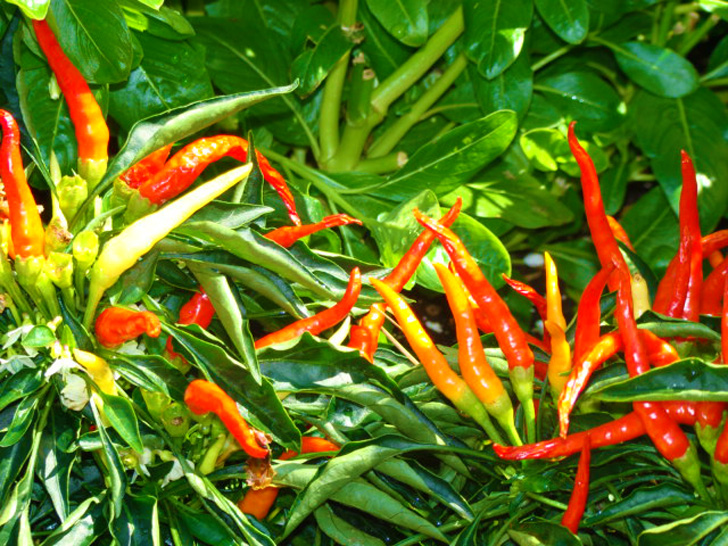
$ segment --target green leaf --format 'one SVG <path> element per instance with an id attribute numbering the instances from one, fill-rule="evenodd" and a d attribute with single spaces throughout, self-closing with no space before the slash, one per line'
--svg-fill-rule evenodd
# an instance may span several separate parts
<path id="1" fill-rule="evenodd" d="M 5 433 L 0 441 L 0 448 L 4 447 L 8 447 L 13 445 L 20 441 L 33 422 L 35 415 L 36 408 L 38 404 L 41 395 L 35 396 L 29 396 L 21 400 L 15 409 L 13 418 Z"/>
<path id="2" fill-rule="evenodd" d="M 356 544 L 362 546 L 385 546 L 384 542 L 362 531 L 334 514 L 333 510 L 326 504 L 316 509 L 314 515 L 317 523 L 323 532 L 339 544 Z"/>
<path id="3" fill-rule="evenodd" d="M 39 20 L 45 18 L 50 6 L 51 0 L 8 0 L 8 3 L 17 5 L 28 18 Z"/>
<path id="4" fill-rule="evenodd" d="M 728 130 L 728 118 L 719 99 L 707 89 L 703 88 L 685 98 L 673 99 L 659 98 L 645 92 L 637 93 L 630 105 L 631 121 L 635 142 L 649 159 L 653 171 L 666 195 L 673 210 L 677 212 L 679 207 L 679 196 L 682 183 L 680 165 L 680 149 L 685 150 L 693 160 L 698 178 L 699 192 L 698 199 L 702 233 L 711 232 L 725 212 L 728 199 L 728 164 L 724 161 L 728 154 L 728 144 L 724 136 Z"/>
<path id="5" fill-rule="evenodd" d="M 162 5 L 163 0 L 117 0 L 121 7 L 128 26 L 135 30 L 147 33 L 154 36 L 171 40 L 180 40 L 194 35 L 194 30 L 189 22 L 180 12 Z"/>
<path id="6" fill-rule="evenodd" d="M 220 320 L 247 368 L 256 382 L 260 383 L 262 379 L 259 368 L 252 336 L 249 327 L 249 322 L 241 311 L 237 300 L 234 295 L 227 278 L 223 275 L 198 264 L 189 264 L 188 266 L 199 281 L 214 307 L 216 316 Z"/>
<path id="7" fill-rule="evenodd" d="M 616 520 L 622 520 L 630 516 L 662 508 L 690 505 L 695 502 L 695 497 L 692 491 L 673 483 L 664 483 L 651 487 L 644 487 L 635 491 L 625 498 L 610 504 L 594 515 L 585 519 L 581 526 L 586 528 Z"/>
<path id="8" fill-rule="evenodd" d="M 331 499 L 342 504 L 356 508 L 388 522 L 442 541 L 447 542 L 444 536 L 437 528 L 425 519 L 413 512 L 389 495 L 363 480 L 358 479 L 348 483 L 338 491 L 332 495 Z M 311 481 L 317 469 L 293 463 L 287 463 L 276 467 L 277 474 L 273 483 L 301 488 Z"/>
<path id="9" fill-rule="evenodd" d="M 429 447 L 425 444 L 416 443 L 398 436 L 386 435 L 369 440 L 360 442 L 349 442 L 343 446 L 338 454 L 321 468 L 298 496 L 288 516 L 284 536 L 289 535 L 303 520 L 328 499 L 332 497 L 346 485 L 377 466 L 378 464 L 398 455 L 413 451 L 425 450 Z"/>
<path id="10" fill-rule="evenodd" d="M 155 392 L 162 392 L 174 400 L 181 402 L 188 382 L 184 375 L 164 358 L 157 355 L 130 355 L 118 353 L 108 361 L 113 370 L 118 373 L 125 379 L 134 385 Z"/>
<path id="11" fill-rule="evenodd" d="M 724 0 L 699 0 L 700 7 L 706 11 L 717 15 L 723 19 L 728 21 L 728 3 Z"/>
<path id="12" fill-rule="evenodd" d="M 567 118 L 579 121 L 578 129 L 586 132 L 609 131 L 619 126 L 623 120 L 623 105 L 620 97 L 614 88 L 598 75 L 591 72 L 566 72 L 537 79 L 535 89 L 543 93 L 549 101 L 559 108 Z"/>
<path id="13" fill-rule="evenodd" d="M 28 396 L 39 389 L 43 384 L 42 370 L 33 368 L 25 368 L 3 380 L 0 386 L 0 411 L 15 401 Z"/>
<path id="14" fill-rule="evenodd" d="M 647 90 L 660 96 L 671 98 L 678 98 L 690 94 L 698 88 L 698 75 L 693 65 L 687 60 L 671 50 L 643 42 L 628 42 L 620 44 L 614 44 L 610 42 L 602 42 L 608 47 L 614 51 L 617 62 L 630 79 Z"/>
<path id="15" fill-rule="evenodd" d="M 514 138 L 517 128 L 517 118 L 513 111 L 502 110 L 491 114 L 474 122 L 462 125 L 450 131 L 435 141 L 421 147 L 398 172 L 376 189 L 376 194 L 389 199 L 405 199 L 414 196 L 426 187 L 440 196 L 454 189 L 471 178 L 480 170 L 503 153 Z"/>
<path id="16" fill-rule="evenodd" d="M 623 402 L 642 401 L 657 401 L 674 400 L 677 391 L 681 400 L 714 401 L 725 401 L 728 397 L 728 370 L 725 366 L 709 364 L 694 358 L 688 358 L 663 367 L 656 368 L 636 377 L 612 383 L 590 393 L 590 395 L 602 400 Z"/>
<path id="17" fill-rule="evenodd" d="M 212 222 L 232 229 L 236 229 L 249 224 L 274 211 L 271 207 L 261 205 L 246 203 L 235 203 L 216 200 L 207 205 L 194 214 L 188 221 L 190 223 L 206 221 Z M 248 175 L 247 184 L 250 184 L 251 175 Z"/>
<path id="18" fill-rule="evenodd" d="M 525 32 L 530 24 L 533 12 L 533 0 L 463 0 L 463 14 L 465 22 L 464 43 L 467 57 L 477 64 L 479 72 L 489 79 L 494 78 L 510 66 L 520 54 L 524 42 Z"/>
<path id="19" fill-rule="evenodd" d="M 365 31 L 365 39 L 360 46 L 369 60 L 378 77 L 379 81 L 383 81 L 398 69 L 400 65 L 406 61 L 410 55 L 411 50 L 393 37 L 379 22 L 367 7 L 367 2 L 359 2 L 357 17 L 363 23 Z"/>
<path id="20" fill-rule="evenodd" d="M 388 32 L 395 38 L 407 46 L 418 47 L 424 44 L 428 35 L 428 18 L 427 7 L 417 0 L 397 0 L 393 2 L 389 0 L 367 0 L 367 6 L 371 12 Z"/>
<path id="21" fill-rule="evenodd" d="M 117 303 L 120 305 L 131 305 L 140 301 L 148 293 L 156 279 L 155 273 L 159 256 L 159 251 L 153 250 L 147 254 L 136 264 L 122 275 L 117 285 L 121 290 Z"/>
<path id="22" fill-rule="evenodd" d="M 126 81 L 122 86 L 115 86 L 110 93 L 109 113 L 118 121 L 122 128 L 128 131 L 138 120 L 213 96 L 212 84 L 205 68 L 203 51 L 186 41 L 170 41 L 144 32 L 135 34 L 144 50 L 144 55 L 140 65 L 133 70 Z"/>
<path id="23" fill-rule="evenodd" d="M 120 82 L 128 78 L 131 69 L 133 54 L 131 35 L 120 8 L 116 2 L 99 2 L 95 0 L 53 0 L 48 17 L 49 23 L 63 50 L 89 83 L 99 84 Z"/>
<path id="24" fill-rule="evenodd" d="M 262 426 L 269 430 L 278 443 L 289 449 L 298 449 L 300 442 L 300 434 L 281 404 L 271 384 L 265 377 L 260 385 L 242 364 L 233 358 L 225 349 L 213 342 L 213 338 L 196 325 L 180 328 L 163 325 L 163 329 L 173 335 L 181 353 L 196 362 L 207 377 L 219 386 L 246 409 Z M 193 332 L 198 333 L 197 337 Z"/>
<path id="25" fill-rule="evenodd" d="M 110 163 L 104 177 L 84 204 L 88 205 L 95 195 L 99 195 L 108 188 L 119 175 L 143 158 L 166 145 L 182 140 L 219 121 L 256 103 L 281 94 L 289 93 L 296 88 L 294 84 L 289 86 L 253 92 L 221 96 L 197 102 L 150 117 L 135 123 L 121 149 Z"/>
<path id="26" fill-rule="evenodd" d="M 43 542 L 43 546 L 69 545 L 78 546 L 89 546 L 97 540 L 100 536 L 108 531 L 108 525 L 105 512 L 107 510 L 105 504 L 100 501 L 104 496 L 103 492 L 100 496 L 87 497 Z"/>
<path id="27" fill-rule="evenodd" d="M 106 466 L 105 479 L 108 480 L 111 498 L 111 521 L 122 512 L 122 506 L 126 491 L 127 481 L 125 471 L 116 448 L 109 437 L 106 428 L 94 401 L 92 399 L 91 406 L 95 423 L 98 431 L 102 446 L 102 453 L 105 457 Z"/>
<path id="28" fill-rule="evenodd" d="M 700 540 L 706 537 L 717 529 L 724 529 L 728 519 L 728 511 L 707 511 L 695 516 L 667 523 L 647 530 L 639 535 L 638 546 L 682 546 L 701 543 Z M 718 546 L 719 542 L 709 543 Z"/>
<path id="29" fill-rule="evenodd" d="M 136 414 L 130 402 L 124 397 L 107 394 L 99 390 L 98 393 L 104 401 L 104 411 L 111 425 L 131 448 L 140 453 L 144 450 Z"/>
<path id="30" fill-rule="evenodd" d="M 530 65 L 529 56 L 524 52 L 514 62 L 511 66 L 492 79 L 487 79 L 472 64 L 468 72 L 473 83 L 475 96 L 483 112 L 491 112 L 499 110 L 513 110 L 518 116 L 519 120 L 523 118 L 528 110 L 531 100 L 533 89 L 533 72 Z"/>
<path id="31" fill-rule="evenodd" d="M 27 348 L 41 348 L 48 347 L 56 342 L 56 334 L 47 326 L 42 325 L 38 326 L 34 326 L 22 340 L 22 345 Z"/>
<path id="32" fill-rule="evenodd" d="M 539 13 L 548 26 L 562 39 L 571 44 L 578 44 L 582 42 L 586 36 L 589 30 L 589 12 L 586 0 L 534 0 L 537 9 Z"/>
<path id="33" fill-rule="evenodd" d="M 345 37 L 340 24 L 332 24 L 317 42 L 314 48 L 306 50 L 295 59 L 291 65 L 292 77 L 300 79 L 301 83 L 297 91 L 301 96 L 307 96 L 317 89 L 337 62 L 352 48 L 353 44 Z"/>
<path id="34" fill-rule="evenodd" d="M 513 541 L 520 546 L 578 546 L 583 543 L 567 529 L 561 525 L 547 521 L 538 521 L 519 524 L 508 530 L 508 534 Z"/>
<path id="35" fill-rule="evenodd" d="M 160 535 L 158 511 L 158 503 L 156 498 L 148 495 L 129 496 L 124 503 L 122 512 L 114 523 L 114 536 L 123 546 L 160 546 L 162 543 Z"/>
<path id="36" fill-rule="evenodd" d="M 39 448 L 39 463 L 38 474 L 51 500 L 56 513 L 61 521 L 65 521 L 71 509 L 69 494 L 70 475 L 75 458 L 75 453 L 71 446 L 78 434 L 81 422 L 69 412 L 58 411 L 49 413 L 49 425 L 44 429 Z"/>

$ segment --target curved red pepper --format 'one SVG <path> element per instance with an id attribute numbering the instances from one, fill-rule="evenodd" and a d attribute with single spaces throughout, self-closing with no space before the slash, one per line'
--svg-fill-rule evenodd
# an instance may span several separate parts
<path id="1" fill-rule="evenodd" d="M 540 294 L 531 286 L 523 282 L 511 278 L 504 274 L 500 275 L 508 286 L 531 302 L 534 306 L 544 324 L 547 319 L 547 307 L 546 298 Z M 543 338 L 543 345 L 550 348 L 550 336 L 548 330 L 544 327 Z"/>
<path id="2" fill-rule="evenodd" d="M 11 114 L 5 110 L 0 110 L 0 125 L 2 129 L 2 143 L 0 147 L 0 177 L 4 185 L 10 220 L 12 245 L 15 255 L 24 258 L 44 255 L 44 246 L 45 234 L 36 203 L 27 181 L 23 167 L 20 149 L 20 133 L 17 123 Z"/>
<path id="3" fill-rule="evenodd" d="M 232 157 L 242 162 L 247 161 L 248 141 L 240 137 L 231 135 L 219 135 L 212 137 L 203 137 L 180 149 L 153 177 L 139 186 L 140 195 L 153 204 L 159 205 L 178 195 L 189 187 L 209 164 L 227 156 Z M 284 203 L 291 221 L 296 225 L 300 225 L 301 221 L 296 210 L 294 198 L 282 176 L 268 162 L 261 154 L 257 153 L 258 161 L 264 178 L 276 191 Z"/>
<path id="4" fill-rule="evenodd" d="M 725 280 L 728 276 L 728 258 L 724 258 L 713 270 L 708 276 L 702 285 L 701 294 L 700 313 L 718 316 L 722 316 L 722 309 L 723 295 Z"/>
<path id="5" fill-rule="evenodd" d="M 614 236 L 617 240 L 621 242 L 630 250 L 634 252 L 635 250 L 626 232 L 619 222 L 612 216 L 608 215 L 607 218 L 610 228 Z"/>
<path id="6" fill-rule="evenodd" d="M 185 392 L 184 401 L 192 412 L 198 416 L 210 412 L 215 413 L 247 454 L 256 458 L 264 458 L 269 454 L 268 449 L 259 445 L 254 433 L 240 414 L 234 400 L 218 386 L 205 380 L 196 379 L 189 383 Z"/>
<path id="7" fill-rule="evenodd" d="M 572 533 L 576 534 L 588 500 L 590 471 L 591 449 L 591 441 L 590 436 L 588 433 L 583 444 L 576 474 L 575 482 L 567 509 L 562 518 L 561 524 L 569 529 Z"/>
<path id="8" fill-rule="evenodd" d="M 148 311 L 136 311 L 120 307 L 107 307 L 98 317 L 95 324 L 95 334 L 100 344 L 108 348 L 114 348 L 145 333 L 151 337 L 158 337 L 162 331 L 159 319 L 156 315 Z"/>
<path id="9" fill-rule="evenodd" d="M 172 143 L 150 154 L 135 164 L 123 173 L 119 178 L 126 183 L 128 187 L 135 189 L 139 188 L 145 182 L 162 169 L 168 157 L 172 147 Z"/>
<path id="10" fill-rule="evenodd" d="M 286 248 L 292 246 L 295 242 L 304 237 L 325 229 L 352 224 L 362 225 L 362 221 L 345 214 L 335 214 L 324 218 L 321 222 L 312 224 L 292 226 L 284 226 L 271 231 L 263 236 L 273 241 Z"/>
<path id="11" fill-rule="evenodd" d="M 590 348 L 598 341 L 600 334 L 601 311 L 600 302 L 601 296 L 614 269 L 614 264 L 609 263 L 598 272 L 589 282 L 583 292 L 578 304 L 574 344 L 574 361 L 579 361 Z"/>
<path id="12" fill-rule="evenodd" d="M 104 160 L 108 158 L 109 131 L 100 107 L 83 76 L 64 53 L 47 22 L 35 20 L 32 23 L 39 44 L 45 55 L 66 101 L 75 130 L 78 147 L 78 155 L 80 163 L 87 160 Z"/>
<path id="13" fill-rule="evenodd" d="M 207 294 L 200 287 L 200 291 L 195 293 L 180 309 L 178 323 L 183 325 L 196 324 L 204 329 L 208 328 L 215 314 L 215 310 Z M 184 358 L 174 351 L 172 337 L 167 337 L 166 350 L 169 354 L 170 358 Z"/>
<path id="14" fill-rule="evenodd" d="M 372 363 L 376 351 L 379 333 L 384 323 L 386 317 L 384 304 L 376 303 L 371 306 L 369 311 L 360 321 L 358 325 L 351 326 L 350 337 L 348 347 L 358 349 L 361 355 Z"/>
<path id="15" fill-rule="evenodd" d="M 301 336 L 305 332 L 309 332 L 314 335 L 318 334 L 343 320 L 353 307 L 357 300 L 361 289 L 361 278 L 359 268 L 355 267 L 351 272 L 348 284 L 342 299 L 333 306 L 310 317 L 299 320 L 277 331 L 258 339 L 255 343 L 255 348 L 259 349 L 273 344 L 282 343 Z"/>

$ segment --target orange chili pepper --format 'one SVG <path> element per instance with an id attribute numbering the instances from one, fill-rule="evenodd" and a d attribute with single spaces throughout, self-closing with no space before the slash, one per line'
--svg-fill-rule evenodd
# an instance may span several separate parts
<path id="1" fill-rule="evenodd" d="M 551 354 L 548 370 L 548 378 L 555 400 L 563 388 L 567 380 L 566 374 L 571 370 L 571 350 L 565 335 L 566 323 L 562 309 L 561 295 L 558 284 L 558 277 L 556 265 L 547 251 L 545 254 L 547 319 L 544 326 L 550 332 Z"/>
<path id="2" fill-rule="evenodd" d="M 291 226 L 283 226 L 265 234 L 264 237 L 277 243 L 286 248 L 291 246 L 300 239 L 324 229 L 352 224 L 362 225 L 361 221 L 345 214 L 335 214 L 324 218 L 321 222 L 312 224 Z"/>
<path id="3" fill-rule="evenodd" d="M 215 413 L 247 454 L 255 458 L 265 458 L 269 452 L 267 448 L 260 446 L 256 440 L 256 436 L 247 423 L 240 414 L 234 400 L 218 386 L 205 380 L 197 379 L 189 383 L 185 392 L 184 401 L 192 412 L 198 416 L 210 412 Z"/>
<path id="4" fill-rule="evenodd" d="M 119 307 L 107 307 L 98 317 L 95 324 L 95 334 L 100 344 L 108 348 L 114 348 L 145 333 L 151 337 L 159 337 L 161 330 L 159 318 L 154 314 L 148 311 L 137 311 Z"/>
<path id="5" fill-rule="evenodd" d="M 330 308 L 320 312 L 313 316 L 299 320 L 277 331 L 258 339 L 255 343 L 255 348 L 259 349 L 270 345 L 284 342 L 302 336 L 305 331 L 316 335 L 343 320 L 353 307 L 357 300 L 361 289 L 361 280 L 359 268 L 355 267 L 351 272 L 349 281 L 344 295 L 340 301 Z"/>
<path id="6" fill-rule="evenodd" d="M 630 250 L 634 252 L 635 250 L 626 232 L 619 222 L 612 216 L 607 215 L 607 220 L 610 228 L 614 236 L 617 240 L 621 242 Z"/>

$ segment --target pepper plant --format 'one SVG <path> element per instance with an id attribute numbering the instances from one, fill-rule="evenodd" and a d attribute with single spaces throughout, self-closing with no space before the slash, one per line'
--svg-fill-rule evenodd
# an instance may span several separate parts
<path id="1" fill-rule="evenodd" d="M 728 536 L 728 428 L 725 423 L 728 319 L 725 248 L 726 142 L 727 9 L 719 2 L 496 0 L 310 1 L 13 0 L 1 4 L 0 174 L 5 193 L 0 234 L 3 354 L 0 363 L 0 543 L 340 544 L 723 544 Z M 438 301 L 441 313 L 453 318 L 455 334 L 430 338 L 437 325 L 417 317 Z"/>

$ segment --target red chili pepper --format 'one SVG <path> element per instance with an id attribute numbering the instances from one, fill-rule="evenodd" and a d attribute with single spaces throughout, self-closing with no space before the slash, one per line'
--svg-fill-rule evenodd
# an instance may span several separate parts
<path id="1" fill-rule="evenodd" d="M 497 444 L 493 446 L 495 452 L 500 458 L 508 460 L 516 460 L 550 458 L 569 456 L 581 450 L 588 434 L 590 436 L 592 449 L 619 444 L 639 437 L 646 433 L 645 427 L 641 419 L 634 411 L 624 416 L 586 431 L 576 433 L 563 438 L 555 438 L 521 446 L 506 446 Z M 663 404 L 665 410 L 671 418 L 684 425 L 694 425 L 697 419 L 695 406 L 694 402 L 676 401 Z"/>
<path id="2" fill-rule="evenodd" d="M 722 307 L 725 279 L 728 278 L 728 257 L 718 264 L 708 276 L 702 286 L 701 293 L 701 298 L 700 313 L 717 316 L 722 316 Z"/>
<path id="3" fill-rule="evenodd" d="M 196 379 L 189 383 L 185 392 L 184 401 L 192 412 L 198 416 L 210 412 L 215 413 L 247 454 L 255 458 L 265 458 L 269 452 L 267 448 L 260 446 L 253 431 L 239 413 L 237 406 L 234 400 L 218 386 L 205 380 Z"/>
<path id="4" fill-rule="evenodd" d="M 0 177 L 4 185 L 10 220 L 12 245 L 15 255 L 23 258 L 44 256 L 44 246 L 45 234 L 35 200 L 28 184 L 23 167 L 20 149 L 20 134 L 18 126 L 12 115 L 4 110 L 0 110 L 0 125 L 2 129 L 2 143 L 0 147 Z"/>
<path id="5" fill-rule="evenodd" d="M 168 157 L 173 144 L 169 144 L 147 156 L 124 172 L 119 178 L 129 187 L 133 189 L 137 189 L 145 182 L 162 169 Z"/>
<path id="6" fill-rule="evenodd" d="M 348 346 L 359 350 L 360 354 L 369 361 L 373 363 L 373 356 L 376 351 L 379 333 L 386 317 L 385 308 L 382 304 L 377 303 L 372 305 L 369 311 L 360 321 L 358 325 L 352 326 Z"/>
<path id="7" fill-rule="evenodd" d="M 527 299 L 533 304 L 537 311 L 541 320 L 545 323 L 547 319 L 547 306 L 545 297 L 541 295 L 531 286 L 523 282 L 509 278 L 506 274 L 501 274 L 503 280 L 515 291 Z M 550 335 L 547 329 L 544 327 L 543 340 L 543 345 L 550 348 Z"/>
<path id="8" fill-rule="evenodd" d="M 724 364 L 728 364 L 728 277 L 727 275 L 724 282 L 723 305 L 721 317 L 721 351 L 722 361 Z"/>
<path id="9" fill-rule="evenodd" d="M 139 187 L 140 195 L 154 205 L 160 205 L 178 195 L 189 187 L 209 164 L 227 156 L 232 157 L 242 162 L 247 161 L 248 141 L 240 137 L 229 135 L 218 135 L 213 137 L 203 137 L 180 149 L 164 166 L 161 170 Z M 282 176 L 268 162 L 261 154 L 257 153 L 258 160 L 264 179 L 272 185 L 284 203 L 292 223 L 300 226 L 301 222 L 297 213 L 294 198 Z"/>
<path id="10" fill-rule="evenodd" d="M 707 258 L 711 254 L 728 246 L 728 230 L 720 230 L 702 237 L 701 243 L 703 258 Z"/>
<path id="11" fill-rule="evenodd" d="M 322 221 L 314 224 L 291 226 L 284 226 L 276 229 L 264 235 L 267 238 L 286 248 L 292 246 L 295 242 L 304 237 L 324 229 L 336 227 L 351 224 L 355 224 L 362 225 L 361 221 L 345 214 L 337 214 L 325 217 Z"/>
<path id="12" fill-rule="evenodd" d="M 243 498 L 238 503 L 238 508 L 244 513 L 255 516 L 260 521 L 265 519 L 276 500 L 279 488 L 276 486 L 270 485 L 265 487 L 255 489 L 249 488 Z M 304 436 L 302 440 L 301 453 L 305 454 L 312 453 L 334 452 L 339 450 L 338 446 L 323 438 Z M 290 449 L 279 456 L 279 460 L 287 460 L 300 454 Z"/>
<path id="13" fill-rule="evenodd" d="M 589 488 L 590 473 L 591 443 L 590 435 L 588 433 L 583 444 L 576 474 L 575 482 L 567 509 L 562 518 L 561 524 L 569 529 L 572 533 L 576 534 L 587 503 Z"/>
<path id="14" fill-rule="evenodd" d="M 301 336 L 305 332 L 309 332 L 314 335 L 318 334 L 343 320 L 353 307 L 357 300 L 361 289 L 361 279 L 359 268 L 355 267 L 351 272 L 348 284 L 343 298 L 333 306 L 310 317 L 299 320 L 287 326 L 276 332 L 266 335 L 255 342 L 255 348 L 259 349 L 273 344 L 282 343 Z"/>
<path id="15" fill-rule="evenodd" d="M 385 277 L 384 282 L 397 292 L 401 291 L 414 274 L 417 268 L 428 251 L 435 238 L 431 231 L 425 229 L 418 236 L 408 250 L 389 274 Z M 358 326 L 352 327 L 352 332 L 348 346 L 359 350 L 361 354 L 371 362 L 378 343 L 379 333 L 384 322 L 384 309 L 372 306 L 368 314 L 361 319 Z M 462 200 L 458 197 L 452 207 L 438 222 L 448 228 L 455 221 L 461 210 Z M 368 331 L 361 330 L 365 327 Z"/>
<path id="16" fill-rule="evenodd" d="M 95 324 L 95 333 L 100 344 L 108 348 L 114 348 L 145 333 L 151 337 L 158 337 L 161 332 L 160 321 L 156 315 L 148 311 L 136 311 L 120 307 L 107 307 L 98 317 Z"/>
<path id="17" fill-rule="evenodd" d="M 33 26 L 37 40 L 46 57 L 59 85 L 69 109 L 69 113 L 74 126 L 78 148 L 79 172 L 93 186 L 101 177 L 105 171 L 108 154 L 109 131 L 101 109 L 87 83 L 79 71 L 67 57 L 46 21 L 33 20 Z M 95 171 L 91 177 L 86 171 L 90 169 Z"/>
<path id="18" fill-rule="evenodd" d="M 204 329 L 208 328 L 215 314 L 215 310 L 208 296 L 200 286 L 200 291 L 195 293 L 180 309 L 178 323 L 183 325 L 192 324 L 196 324 Z M 170 358 L 184 358 L 174 351 L 172 337 L 167 337 L 166 350 L 169 354 Z"/>
<path id="19" fill-rule="evenodd" d="M 610 263 L 598 272 L 589 282 L 583 292 L 578 306 L 574 344 L 574 360 L 579 361 L 584 355 L 597 341 L 600 335 L 601 310 L 600 301 L 602 293 L 614 269 L 614 264 Z"/>
<path id="20" fill-rule="evenodd" d="M 719 264 L 723 262 L 724 257 L 721 251 L 714 251 L 707 257 L 712 268 L 718 267 Z"/>
<path id="21" fill-rule="evenodd" d="M 698 307 L 702 277 L 702 252 L 697 200 L 697 182 L 694 167 L 689 156 L 682 150 L 682 177 L 683 183 L 680 200 L 680 245 L 677 255 L 669 265 L 665 275 L 659 285 L 653 306 L 654 310 L 667 316 L 688 318 L 690 320 L 697 320 L 699 312 Z"/>
<path id="22" fill-rule="evenodd" d="M 626 232 L 619 222 L 612 216 L 607 215 L 607 218 L 610 228 L 614 236 L 617 240 L 621 242 L 630 250 L 634 252 L 635 250 Z"/>

